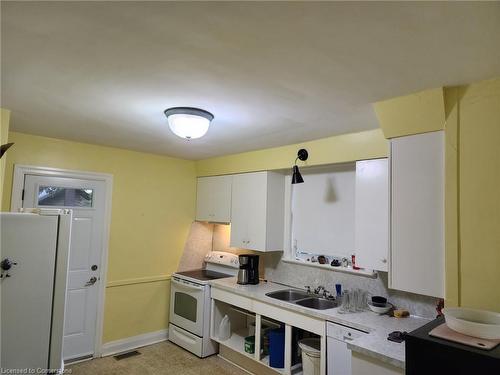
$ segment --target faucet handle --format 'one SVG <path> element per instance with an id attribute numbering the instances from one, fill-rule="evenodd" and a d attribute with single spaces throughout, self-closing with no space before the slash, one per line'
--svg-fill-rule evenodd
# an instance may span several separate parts
<path id="1" fill-rule="evenodd" d="M 307 293 L 311 293 L 311 287 L 309 286 L 305 286 Z"/>
<path id="2" fill-rule="evenodd" d="M 314 291 L 314 294 L 321 294 L 319 293 L 323 290 L 324 292 L 325 288 L 326 287 L 319 285 L 321 286 L 316 287 Z"/>

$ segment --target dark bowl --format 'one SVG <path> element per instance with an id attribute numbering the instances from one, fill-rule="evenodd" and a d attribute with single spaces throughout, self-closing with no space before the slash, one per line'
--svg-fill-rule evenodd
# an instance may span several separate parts
<path id="1" fill-rule="evenodd" d="M 373 305 L 379 307 L 385 307 L 387 302 L 387 298 L 380 296 L 372 296 L 371 300 Z"/>

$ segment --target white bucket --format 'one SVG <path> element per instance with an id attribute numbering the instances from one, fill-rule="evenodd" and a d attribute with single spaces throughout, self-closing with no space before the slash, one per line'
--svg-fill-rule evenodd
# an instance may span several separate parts
<path id="1" fill-rule="evenodd" d="M 299 346 L 301 350 L 302 354 L 302 361 L 303 375 L 320 375 L 320 338 L 307 338 L 299 341 Z"/>

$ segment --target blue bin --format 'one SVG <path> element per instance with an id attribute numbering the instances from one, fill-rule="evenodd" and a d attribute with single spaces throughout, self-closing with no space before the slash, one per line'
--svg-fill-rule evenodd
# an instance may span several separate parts
<path id="1" fill-rule="evenodd" d="M 284 362 L 285 340 L 285 332 L 284 327 L 268 331 L 269 339 L 269 366 L 275 368 L 284 368 Z"/>

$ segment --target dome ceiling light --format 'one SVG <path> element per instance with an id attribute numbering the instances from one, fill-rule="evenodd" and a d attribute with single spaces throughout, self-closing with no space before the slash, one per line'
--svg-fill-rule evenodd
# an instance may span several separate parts
<path id="1" fill-rule="evenodd" d="M 164 113 L 167 118 L 169 126 L 172 132 L 178 136 L 189 140 L 199 138 L 203 136 L 207 133 L 210 123 L 214 117 L 210 112 L 198 108 L 186 107 L 174 107 L 165 110 Z"/>

